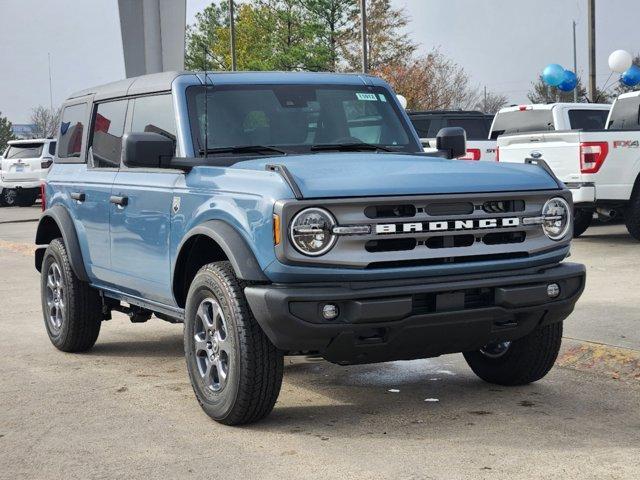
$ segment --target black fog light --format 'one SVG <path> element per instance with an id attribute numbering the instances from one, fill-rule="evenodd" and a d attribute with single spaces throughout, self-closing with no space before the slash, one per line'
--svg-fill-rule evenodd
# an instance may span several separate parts
<path id="1" fill-rule="evenodd" d="M 547 293 L 548 297 L 553 298 L 557 298 L 560 294 L 560 286 L 556 283 L 552 283 L 547 286 Z"/>
<path id="2" fill-rule="evenodd" d="M 325 304 L 322 309 L 322 315 L 324 319 L 328 320 L 332 320 L 338 317 L 339 313 L 339 310 L 336 304 Z"/>

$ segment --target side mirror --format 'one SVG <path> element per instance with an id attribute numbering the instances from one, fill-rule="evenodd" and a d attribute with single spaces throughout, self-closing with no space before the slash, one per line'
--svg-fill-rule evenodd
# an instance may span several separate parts
<path id="1" fill-rule="evenodd" d="M 132 168 L 136 167 L 141 168 L 167 168 L 175 153 L 174 141 L 158 133 L 146 132 L 132 132 L 126 133 L 123 137 L 123 162 L 125 166 Z"/>
<path id="2" fill-rule="evenodd" d="M 447 127 L 441 129 L 438 133 L 436 139 L 436 148 L 444 154 L 445 158 L 452 159 L 466 155 L 466 133 L 464 129 L 460 127 Z"/>

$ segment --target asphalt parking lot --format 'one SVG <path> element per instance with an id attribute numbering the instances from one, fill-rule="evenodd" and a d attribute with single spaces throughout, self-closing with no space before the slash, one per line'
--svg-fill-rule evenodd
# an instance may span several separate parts
<path id="1" fill-rule="evenodd" d="M 343 368 L 321 361 L 288 359 L 282 392 L 272 415 L 259 424 L 238 428 L 220 426 L 207 418 L 194 399 L 182 358 L 181 327 L 153 319 L 145 324 L 132 324 L 121 314 L 105 324 L 94 350 L 82 355 L 61 354 L 50 345 L 41 318 L 38 279 L 31 253 L 38 209 L 0 209 L 0 440 L 0 478 L 219 478 L 316 478 L 481 479 L 485 478 L 640 479 L 640 261 L 640 245 L 629 237 L 622 225 L 596 226 L 574 242 L 572 260 L 588 264 L 588 286 L 573 315 L 565 323 L 565 344 L 559 364 L 545 379 L 533 385 L 511 389 L 484 384 L 475 377 L 458 354 L 435 359 Z"/>

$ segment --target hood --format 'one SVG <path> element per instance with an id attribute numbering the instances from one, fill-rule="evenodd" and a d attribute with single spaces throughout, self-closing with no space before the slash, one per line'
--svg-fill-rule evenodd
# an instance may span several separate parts
<path id="1" fill-rule="evenodd" d="M 374 196 L 498 192 L 558 189 L 558 185 L 552 177 L 538 166 L 522 164 L 453 160 L 430 157 L 407 155 L 364 153 L 320 153 L 311 155 L 298 155 L 253 159 L 235 164 L 232 168 L 240 169 L 265 170 L 266 164 L 281 164 L 286 166 L 293 176 L 305 198 L 353 197 Z"/>

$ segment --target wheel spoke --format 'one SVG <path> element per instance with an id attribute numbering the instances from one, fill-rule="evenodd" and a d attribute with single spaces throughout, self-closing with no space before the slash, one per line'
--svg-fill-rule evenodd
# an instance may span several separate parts
<path id="1" fill-rule="evenodd" d="M 227 378 L 227 370 L 228 366 L 221 359 L 221 357 L 217 357 L 214 361 L 214 366 L 215 366 L 218 379 L 219 388 L 221 389 L 225 386 Z"/>
<path id="2" fill-rule="evenodd" d="M 204 352 L 205 355 L 208 354 L 207 348 L 207 344 L 208 344 L 207 340 L 201 338 L 197 335 L 195 335 L 195 351 L 196 355 L 200 354 L 200 353 Z"/>

